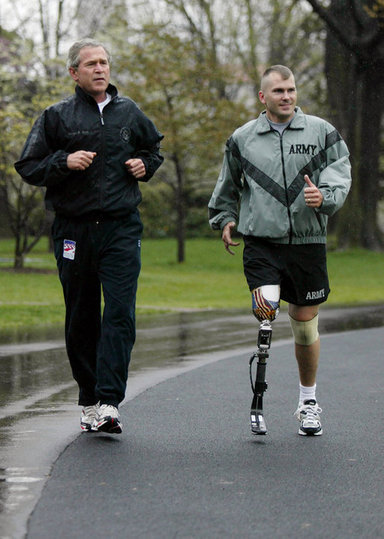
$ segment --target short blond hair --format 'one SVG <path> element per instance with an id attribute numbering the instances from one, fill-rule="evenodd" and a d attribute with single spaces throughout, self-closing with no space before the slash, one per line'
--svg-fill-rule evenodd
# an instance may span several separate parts
<path id="1" fill-rule="evenodd" d="M 262 76 L 260 85 L 262 89 L 265 85 L 265 80 L 270 74 L 275 72 L 276 73 L 280 74 L 283 80 L 286 80 L 290 78 L 290 77 L 294 78 L 293 72 L 287 67 L 283 65 L 273 65 L 265 70 Z"/>

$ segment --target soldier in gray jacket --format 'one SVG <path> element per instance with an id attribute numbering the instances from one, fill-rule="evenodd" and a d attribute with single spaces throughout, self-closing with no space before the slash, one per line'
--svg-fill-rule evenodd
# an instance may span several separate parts
<path id="1" fill-rule="evenodd" d="M 299 435 L 319 435 L 323 433 L 319 415 L 321 411 L 316 398 L 316 378 L 320 348 L 318 328 L 318 305 L 326 301 L 330 291 L 326 263 L 326 232 L 328 216 L 333 215 L 343 204 L 351 186 L 351 170 L 348 150 L 338 131 L 325 120 L 304 114 L 296 105 L 297 95 L 294 76 L 288 67 L 276 65 L 266 70 L 262 77 L 259 97 L 266 109 L 258 118 L 249 122 L 235 131 L 227 142 L 222 169 L 209 204 L 210 224 L 213 229 L 220 229 L 225 247 L 230 254 L 235 254 L 230 248 L 240 244 L 232 240 L 232 232 L 235 226 L 244 238 L 244 271 L 252 297 L 253 312 L 260 322 L 274 320 L 278 314 L 280 298 L 289 303 L 289 315 L 295 342 L 295 349 L 300 381 L 299 405 L 295 414 L 300 423 Z"/>

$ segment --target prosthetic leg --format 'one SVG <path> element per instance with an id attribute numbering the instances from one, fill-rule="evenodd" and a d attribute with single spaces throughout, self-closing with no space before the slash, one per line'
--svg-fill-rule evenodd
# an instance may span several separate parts
<path id="1" fill-rule="evenodd" d="M 256 435 L 265 435 L 267 430 L 263 412 L 263 396 L 268 386 L 265 378 L 266 368 L 272 336 L 272 326 L 271 322 L 275 319 L 279 311 L 280 287 L 277 285 L 265 285 L 252 291 L 252 305 L 254 314 L 260 322 L 258 337 L 257 350 L 250 359 L 249 364 L 251 385 L 253 393 L 253 397 L 250 416 L 252 433 Z M 253 382 L 252 370 L 253 362 L 257 358 L 255 382 Z"/>

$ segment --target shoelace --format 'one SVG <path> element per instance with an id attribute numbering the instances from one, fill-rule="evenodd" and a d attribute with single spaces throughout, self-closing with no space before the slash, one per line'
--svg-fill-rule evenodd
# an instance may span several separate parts
<path id="1" fill-rule="evenodd" d="M 104 404 L 100 406 L 99 411 L 99 416 L 105 416 L 109 415 L 114 418 L 116 418 L 118 417 L 118 413 L 116 409 L 116 408 L 111 405 L 105 404 Z"/>
<path id="2" fill-rule="evenodd" d="M 313 421 L 318 420 L 318 417 L 322 410 L 319 406 L 313 405 L 304 405 L 303 409 L 299 410 L 299 413 L 305 415 L 305 419 L 310 421 L 312 420 Z"/>
<path id="3" fill-rule="evenodd" d="M 307 419 L 317 419 L 319 414 L 323 411 L 322 410 L 316 403 L 316 405 L 312 405 L 306 404 L 307 405 L 303 405 L 299 406 L 294 414 L 299 420 L 301 414 L 305 415 L 306 420 Z"/>

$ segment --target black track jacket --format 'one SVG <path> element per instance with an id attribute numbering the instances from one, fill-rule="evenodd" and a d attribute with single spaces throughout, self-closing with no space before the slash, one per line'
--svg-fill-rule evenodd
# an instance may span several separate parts
<path id="1" fill-rule="evenodd" d="M 116 218 L 123 217 L 134 211 L 141 201 L 141 195 L 137 180 L 128 172 L 124 162 L 131 158 L 141 158 L 145 165 L 147 174 L 140 181 L 148 181 L 164 160 L 159 152 L 162 136 L 154 125 L 131 99 L 119 96 L 116 88 L 110 84 L 107 90 L 113 99 L 105 106 L 101 115 L 96 101 L 77 85 L 74 95 L 47 108 L 36 121 L 27 139 L 20 158 L 15 164 L 16 170 L 26 182 L 33 185 L 46 187 L 46 207 L 60 215 L 68 217 L 83 217 L 90 213 L 100 213 Z M 93 162 L 85 171 L 72 171 L 67 166 L 67 155 L 80 150 L 97 152 Z"/>

